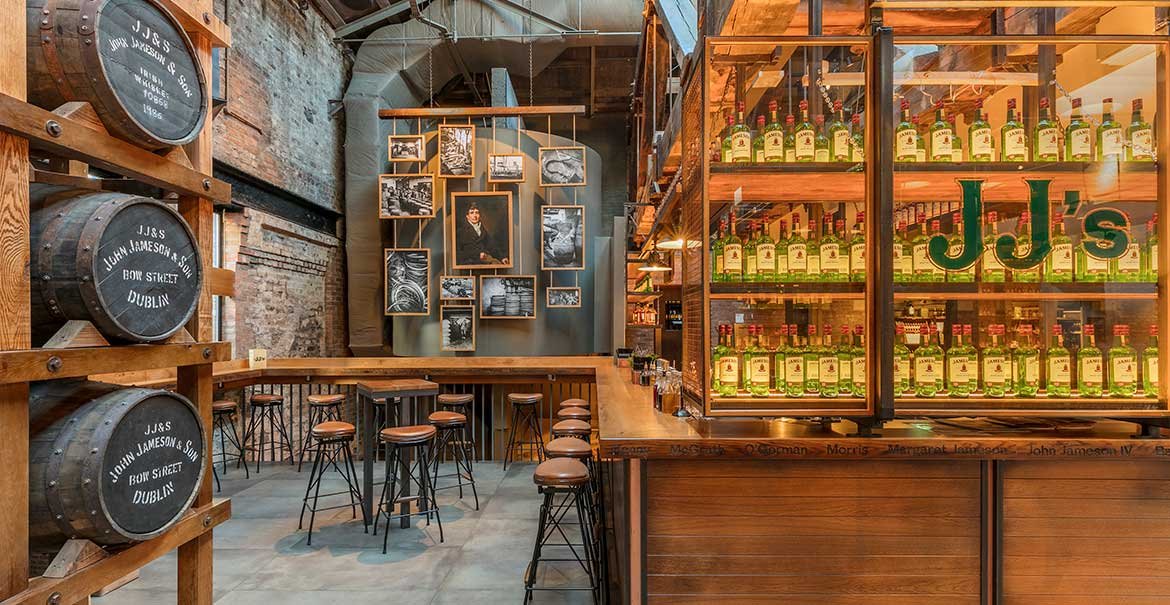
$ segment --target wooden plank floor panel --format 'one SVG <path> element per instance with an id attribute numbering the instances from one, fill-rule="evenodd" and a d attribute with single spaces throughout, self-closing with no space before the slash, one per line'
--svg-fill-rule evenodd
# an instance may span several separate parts
<path id="1" fill-rule="evenodd" d="M 844 465 L 837 461 L 656 461 L 647 464 L 646 543 L 647 596 L 650 603 L 718 603 L 724 605 L 783 602 L 787 605 L 893 605 L 978 604 L 980 591 L 980 474 L 978 461 L 861 461 Z"/>
<path id="2" fill-rule="evenodd" d="M 1170 603 L 1170 467 L 1157 461 L 1120 463 L 1103 461 L 1060 462 L 1003 462 L 1003 605 L 1147 605 Z"/>

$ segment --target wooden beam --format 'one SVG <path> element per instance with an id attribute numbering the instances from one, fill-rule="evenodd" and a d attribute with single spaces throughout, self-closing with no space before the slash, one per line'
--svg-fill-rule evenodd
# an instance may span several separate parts
<path id="1" fill-rule="evenodd" d="M 149 370 L 156 368 L 182 366 L 229 360 L 231 356 L 231 344 L 226 342 L 209 343 L 169 344 L 47 350 L 37 349 L 10 351 L 0 351 L 0 385 L 53 379 L 85 377 L 94 374 Z M 4 410 L 16 403 L 21 407 L 27 407 L 27 398 L 18 402 L 0 401 L 0 410 Z M 17 497 L 9 493 L 8 498 Z"/>
<path id="2" fill-rule="evenodd" d="M 199 0 L 158 0 L 159 4 L 165 8 L 175 17 L 186 32 L 193 37 L 200 35 L 209 38 L 213 46 L 222 48 L 231 46 L 231 35 L 230 28 L 216 16 L 209 3 L 204 3 Z"/>
<path id="3" fill-rule="evenodd" d="M 1100 7 L 1104 0 L 872 0 L 872 6 L 889 10 L 906 9 L 914 9 L 918 10 L 929 9 L 971 8 L 1059 8 L 1082 7 Z M 1170 0 L 1107 0 L 1110 7 L 1170 7 Z"/>
<path id="4" fill-rule="evenodd" d="M 211 268 L 207 276 L 212 296 L 220 296 L 233 297 L 235 286 L 235 271 L 219 268 Z"/>
<path id="5" fill-rule="evenodd" d="M 210 171 L 202 173 L 189 169 L 127 142 L 96 131 L 85 125 L 29 104 L 12 96 L 0 92 L 0 131 L 28 139 L 33 145 L 61 156 L 81 160 L 93 166 L 139 180 L 154 186 L 188 195 L 209 197 L 216 201 L 229 202 L 231 198 L 231 185 L 210 176 Z M 51 123 L 56 123 L 60 129 L 53 128 Z M 59 133 L 55 137 L 50 131 Z"/>
<path id="6" fill-rule="evenodd" d="M 379 110 L 379 117 L 383 119 L 412 118 L 493 117 L 511 117 L 557 115 L 584 115 L 586 111 L 585 105 L 551 105 L 547 106 L 495 107 L 430 107 L 386 109 Z"/>
<path id="7" fill-rule="evenodd" d="M 90 595 L 124 576 L 128 570 L 138 569 L 170 552 L 181 545 L 205 535 L 210 536 L 213 528 L 228 520 L 231 515 L 231 502 L 227 499 L 221 499 L 204 506 L 193 508 L 167 532 L 156 538 L 129 547 L 64 578 L 52 578 L 40 577 L 33 579 L 25 590 L 5 600 L 0 601 L 0 605 L 43 605 L 47 603 L 70 603 L 83 602 Z M 12 494 L 7 494 L 6 507 L 11 503 Z M 56 599 L 50 599 L 55 592 L 61 595 Z"/>

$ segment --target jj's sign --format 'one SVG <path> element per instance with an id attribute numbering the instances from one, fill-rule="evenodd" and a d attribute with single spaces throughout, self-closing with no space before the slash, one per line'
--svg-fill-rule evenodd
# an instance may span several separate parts
<path id="1" fill-rule="evenodd" d="M 994 253 L 1003 265 L 1013 270 L 1024 270 L 1037 267 L 1052 252 L 1049 190 L 1051 179 L 1025 179 L 1029 189 L 1029 204 L 1032 221 L 1031 244 L 1025 256 L 1016 256 L 1018 239 L 1012 234 L 1000 235 L 995 242 Z M 955 257 L 949 254 L 950 245 L 944 235 L 936 235 L 927 243 L 931 261 L 945 270 L 958 271 L 970 268 L 980 257 L 984 250 L 981 233 L 983 212 L 982 191 L 983 180 L 959 179 L 963 202 L 963 220 L 962 245 Z M 1130 242 L 1129 219 L 1123 212 L 1110 208 L 1095 208 L 1083 213 L 1082 228 L 1085 252 L 1095 257 L 1105 260 L 1118 258 L 1124 254 Z M 1076 216 L 1080 206 L 1079 191 L 1065 191 L 1065 215 Z"/>

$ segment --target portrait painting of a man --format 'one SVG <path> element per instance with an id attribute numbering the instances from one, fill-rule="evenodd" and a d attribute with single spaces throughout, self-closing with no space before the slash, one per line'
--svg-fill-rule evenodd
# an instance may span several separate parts
<path id="1" fill-rule="evenodd" d="M 452 241 L 454 268 L 459 269 L 494 268 L 512 268 L 512 192 L 457 192 L 452 194 L 453 201 L 452 220 L 454 224 Z"/>

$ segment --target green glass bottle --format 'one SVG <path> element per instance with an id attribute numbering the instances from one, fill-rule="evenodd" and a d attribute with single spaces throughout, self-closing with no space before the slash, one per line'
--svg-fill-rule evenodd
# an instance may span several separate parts
<path id="1" fill-rule="evenodd" d="M 773 379 L 774 383 L 773 387 L 779 394 L 785 394 L 787 390 L 786 377 L 786 357 L 788 353 L 788 326 L 785 324 L 781 324 L 778 329 L 779 341 L 776 348 L 773 352 L 773 362 L 774 372 Z"/>
<path id="2" fill-rule="evenodd" d="M 756 281 L 766 283 L 776 283 L 778 279 L 777 272 L 777 248 L 776 244 L 769 234 L 769 229 L 766 224 L 761 223 L 759 227 L 755 245 L 756 261 Z"/>
<path id="3" fill-rule="evenodd" d="M 711 244 L 712 269 L 711 280 L 714 282 L 724 282 L 726 279 L 723 269 L 724 255 L 723 255 L 726 236 L 727 223 L 727 219 L 722 219 L 720 223 L 719 229 Z"/>
<path id="4" fill-rule="evenodd" d="M 719 328 L 719 335 L 720 339 L 714 350 L 712 366 L 715 370 L 713 378 L 713 390 L 719 395 L 725 397 L 733 397 L 737 394 L 740 375 L 740 362 L 738 354 L 734 347 L 732 326 L 722 324 Z"/>
<path id="5" fill-rule="evenodd" d="M 947 117 L 953 134 L 952 139 L 952 152 L 951 163 L 959 163 L 963 162 L 964 158 L 962 140 L 957 129 L 956 120 L 956 116 L 952 114 Z"/>
<path id="6" fill-rule="evenodd" d="M 837 366 L 839 374 L 839 381 L 838 396 L 852 396 L 854 390 L 852 372 L 854 350 L 852 344 L 852 335 L 849 326 L 843 324 L 840 328 L 840 342 L 836 348 Z M 831 329 L 830 325 L 826 329 Z"/>
<path id="7" fill-rule="evenodd" d="M 942 103 L 938 102 L 935 107 L 935 122 L 929 127 L 930 141 L 929 151 L 931 162 L 953 162 L 953 149 L 954 132 L 950 123 L 946 118 Z"/>
<path id="8" fill-rule="evenodd" d="M 1159 239 L 1157 228 L 1158 214 L 1154 213 L 1150 221 L 1148 221 L 1146 226 L 1147 232 L 1147 237 L 1143 255 L 1144 266 L 1143 269 L 1144 281 L 1149 282 L 1157 282 L 1159 277 Z"/>
<path id="9" fill-rule="evenodd" d="M 757 281 L 758 262 L 756 246 L 757 246 L 756 236 L 756 222 L 749 220 L 747 223 L 747 235 L 744 241 L 743 248 L 744 267 L 741 281 L 749 283 Z"/>
<path id="10" fill-rule="evenodd" d="M 724 260 L 723 264 L 724 282 L 741 282 L 743 278 L 743 242 L 736 232 L 736 220 L 734 212 L 730 213 L 728 234 L 724 242 L 723 251 Z"/>
<path id="11" fill-rule="evenodd" d="M 916 116 L 914 121 L 915 127 L 916 142 L 915 149 L 915 161 L 921 163 L 926 162 L 928 157 L 927 150 L 927 133 L 925 132 L 928 128 L 927 121 L 925 116 Z"/>
<path id="12" fill-rule="evenodd" d="M 818 360 L 819 392 L 822 397 L 834 398 L 838 396 L 840 389 L 841 374 L 837 348 L 833 343 L 832 325 L 827 324 L 823 326 L 822 343 L 818 351 Z"/>
<path id="13" fill-rule="evenodd" d="M 963 326 L 955 323 L 952 327 L 952 343 L 946 352 L 946 384 L 949 395 L 953 397 L 968 397 L 973 391 L 972 387 L 973 369 L 975 364 L 963 342 Z"/>
<path id="14" fill-rule="evenodd" d="M 825 233 L 820 242 L 819 252 L 820 262 L 820 280 L 826 282 L 844 282 L 849 280 L 848 263 L 848 256 L 843 254 L 844 240 L 837 235 L 844 227 L 844 220 L 837 219 L 835 227 L 831 215 L 826 215 L 824 223 Z"/>
<path id="15" fill-rule="evenodd" d="M 814 162 L 816 158 L 816 145 L 817 129 L 809 119 L 807 100 L 801 100 L 799 106 L 802 120 L 796 125 L 794 134 L 795 162 Z"/>
<path id="16" fill-rule="evenodd" d="M 864 327 L 858 324 L 854 329 L 854 335 L 856 339 L 856 343 L 853 347 L 852 364 L 853 396 L 863 398 L 866 396 L 867 375 L 866 362 L 866 353 L 864 339 Z"/>
<path id="17" fill-rule="evenodd" d="M 828 162 L 832 160 L 830 148 L 830 140 L 827 134 L 824 115 L 816 115 L 815 120 L 814 157 L 814 161 L 819 162 Z"/>
<path id="18" fill-rule="evenodd" d="M 1072 108 L 1069 122 L 1065 128 L 1065 161 L 1087 162 L 1093 160 L 1092 133 L 1090 124 L 1084 120 L 1082 112 L 1082 98 L 1073 98 L 1071 102 Z"/>
<path id="19" fill-rule="evenodd" d="M 775 243 L 776 273 L 776 280 L 781 283 L 785 283 L 792 281 L 789 274 L 788 255 L 788 233 L 786 220 L 779 221 L 779 238 Z"/>
<path id="20" fill-rule="evenodd" d="M 932 322 L 921 326 L 921 331 L 923 342 L 914 352 L 914 365 L 913 374 L 915 395 L 919 397 L 933 397 L 944 389 L 944 358 L 943 351 L 936 338 L 936 325 Z"/>
<path id="21" fill-rule="evenodd" d="M 1113 328 L 1114 344 L 1108 351 L 1109 364 L 1108 371 L 1108 390 L 1110 395 L 1114 397 L 1129 398 L 1136 394 L 1138 385 L 1138 358 L 1136 350 L 1128 344 L 1129 332 L 1129 326 L 1124 324 L 1115 324 Z"/>
<path id="22" fill-rule="evenodd" d="M 1040 351 L 1033 339 L 1033 325 L 1026 324 L 1019 327 L 1019 331 L 1022 341 L 1015 351 L 1015 379 L 1013 383 L 1017 396 L 1024 397 L 1035 397 L 1040 389 Z"/>
<path id="23" fill-rule="evenodd" d="M 1025 257 L 1030 253 L 1032 242 L 1031 212 L 1022 210 L 1017 226 L 1017 231 L 1015 253 L 1016 257 Z M 1040 281 L 1041 275 L 1041 264 L 1028 269 L 1013 269 L 1011 273 L 1013 282 L 1035 283 Z"/>
<path id="24" fill-rule="evenodd" d="M 779 121 L 778 106 L 776 100 L 771 100 L 768 105 L 770 120 L 764 128 L 763 145 L 763 162 L 776 163 L 784 161 L 785 147 L 785 138 L 784 125 Z"/>
<path id="25" fill-rule="evenodd" d="M 866 278 L 866 250 L 865 243 L 864 230 L 865 214 L 862 210 L 856 213 L 856 220 L 851 238 L 849 242 L 849 265 L 850 281 L 859 282 L 864 282 Z"/>
<path id="26" fill-rule="evenodd" d="M 1087 248 L 1088 238 L 1083 237 L 1076 251 L 1075 279 L 1079 282 L 1104 282 L 1108 280 L 1110 275 L 1111 264 L 1109 260 L 1097 257 L 1089 253 Z"/>
<path id="27" fill-rule="evenodd" d="M 793 114 L 788 114 L 785 121 L 786 129 L 784 148 L 784 161 L 788 163 L 796 162 L 795 141 L 795 120 Z"/>
<path id="28" fill-rule="evenodd" d="M 808 243 L 801 231 L 801 223 L 799 217 L 794 217 L 792 231 L 786 243 L 788 274 L 788 282 L 801 282 L 808 281 Z"/>
<path id="29" fill-rule="evenodd" d="M 969 162 L 991 162 L 994 158 L 994 151 L 991 125 L 986 121 L 983 111 L 983 100 L 977 100 L 976 110 L 972 121 L 968 129 Z"/>
<path id="30" fill-rule="evenodd" d="M 1052 252 L 1045 258 L 1044 267 L 1044 281 L 1051 283 L 1067 283 L 1073 281 L 1074 269 L 1074 257 L 1072 240 L 1065 231 L 1063 212 L 1057 211 L 1053 214 L 1052 223 Z"/>
<path id="31" fill-rule="evenodd" d="M 768 396 L 771 383 L 771 356 L 762 344 L 763 327 L 759 325 L 749 325 L 749 343 L 745 350 L 745 363 L 748 367 L 749 381 L 746 385 L 751 396 L 756 397 L 764 397 Z"/>
<path id="32" fill-rule="evenodd" d="M 1087 323 L 1082 326 L 1082 342 L 1077 354 L 1077 383 L 1080 396 L 1085 397 L 1101 397 L 1104 389 L 1103 361 L 1102 354 L 1095 344 L 1095 329 L 1093 325 Z"/>
<path id="33" fill-rule="evenodd" d="M 953 227 L 951 236 L 948 240 L 948 254 L 953 257 L 960 254 L 964 245 L 963 238 L 963 224 L 961 213 L 957 212 L 952 214 L 952 221 Z M 964 269 L 953 271 L 946 271 L 946 281 L 954 283 L 971 283 L 975 281 L 976 275 L 976 263 L 972 263 L 972 265 Z M 959 327 L 957 323 L 955 327 Z"/>
<path id="34" fill-rule="evenodd" d="M 854 113 L 851 118 L 852 132 L 850 146 L 850 161 L 853 163 L 859 163 L 864 162 L 865 155 L 864 148 L 864 130 L 861 125 L 861 118 L 860 114 Z"/>
<path id="35" fill-rule="evenodd" d="M 1159 384 L 1160 380 L 1159 367 L 1158 324 L 1152 324 L 1149 328 L 1149 340 L 1148 345 L 1142 352 L 1143 367 L 1143 389 L 1146 396 L 1154 398 L 1159 397 Z"/>
<path id="36" fill-rule="evenodd" d="M 1101 120 L 1096 132 L 1097 160 L 1102 161 L 1108 160 L 1117 161 L 1124 159 L 1124 135 L 1121 124 L 1115 120 L 1113 113 L 1113 98 L 1106 98 L 1102 100 L 1103 108 Z"/>
<path id="37" fill-rule="evenodd" d="M 721 161 L 725 163 L 731 162 L 733 141 L 732 140 L 732 130 L 734 126 L 734 116 L 728 115 L 726 119 L 727 126 L 725 130 L 725 135 L 722 140 L 721 149 Z"/>
<path id="38" fill-rule="evenodd" d="M 893 247 L 893 266 L 894 272 L 893 281 L 896 283 L 906 283 L 913 280 L 913 250 L 906 236 L 907 229 L 907 225 L 905 221 L 899 221 L 894 238 Z"/>
<path id="39" fill-rule="evenodd" d="M 924 214 L 919 214 L 920 233 L 913 243 L 913 257 L 915 281 L 922 282 L 945 282 L 947 272 L 932 261 L 928 251 L 928 242 L 940 231 L 940 221 L 936 220 L 931 221 L 929 232 L 925 228 L 926 221 Z"/>
<path id="40" fill-rule="evenodd" d="M 980 354 L 975 344 L 973 329 L 972 324 L 964 324 L 963 328 L 964 346 L 967 353 L 971 361 L 970 376 L 970 383 L 969 388 L 971 393 L 977 392 L 980 388 Z"/>
<path id="41" fill-rule="evenodd" d="M 765 125 L 765 116 L 759 115 L 756 120 L 756 129 L 757 135 L 753 138 L 752 157 L 752 162 L 757 163 L 764 163 L 765 139 L 764 133 Z"/>
<path id="42" fill-rule="evenodd" d="M 1109 280 L 1116 282 L 1137 282 L 1142 280 L 1144 262 L 1142 258 L 1142 247 L 1137 240 L 1136 233 L 1131 233 L 1128 244 L 1122 255 L 1109 261 Z"/>
<path id="43" fill-rule="evenodd" d="M 1046 352 L 1047 366 L 1046 394 L 1050 397 L 1068 397 L 1071 393 L 1072 364 L 1069 350 L 1064 346 L 1061 327 L 1059 323 L 1052 325 L 1052 343 Z"/>
<path id="44" fill-rule="evenodd" d="M 905 329 L 903 324 L 899 323 L 895 327 L 896 337 L 893 349 L 894 353 L 893 364 L 894 395 L 899 396 L 911 394 L 911 353 L 905 342 Z"/>
<path id="45" fill-rule="evenodd" d="M 785 392 L 790 397 L 800 397 L 804 395 L 806 376 L 806 366 L 803 347 L 800 347 L 796 324 L 789 324 L 788 329 L 790 344 L 786 352 L 785 361 Z"/>
<path id="46" fill-rule="evenodd" d="M 988 283 L 1002 283 L 1006 281 L 1006 268 L 999 259 L 996 253 L 996 241 L 999 237 L 998 230 L 998 215 L 995 211 L 987 212 L 985 234 L 983 241 L 984 248 L 981 259 L 981 281 Z"/>
<path id="47" fill-rule="evenodd" d="M 730 161 L 734 163 L 747 163 L 752 161 L 752 138 L 750 129 L 744 121 L 744 102 L 740 100 L 737 104 L 737 119 L 730 129 L 731 148 L 730 153 Z"/>
<path id="48" fill-rule="evenodd" d="M 917 158 L 917 147 L 918 135 L 916 127 L 910 115 L 909 102 L 903 98 L 901 102 L 901 120 L 895 130 L 895 162 L 915 162 Z"/>
<path id="49" fill-rule="evenodd" d="M 805 370 L 804 392 L 808 395 L 816 395 L 820 393 L 821 384 L 819 371 L 820 367 L 819 362 L 821 355 L 821 347 L 817 335 L 817 326 L 813 324 L 808 324 L 802 354 L 804 358 Z"/>
<path id="50" fill-rule="evenodd" d="M 846 162 L 850 160 L 850 135 L 849 130 L 844 121 L 844 117 L 841 100 L 833 102 L 833 119 L 828 126 L 829 160 L 836 162 Z"/>
<path id="51" fill-rule="evenodd" d="M 1142 119 L 1142 99 L 1133 99 L 1132 108 L 1131 123 L 1127 130 L 1128 143 L 1127 152 L 1127 160 L 1132 161 L 1143 161 L 1147 162 L 1154 161 L 1154 142 L 1152 126 Z"/>
<path id="52" fill-rule="evenodd" d="M 991 339 L 991 345 L 985 348 L 982 355 L 983 392 L 985 396 L 995 398 L 1002 398 L 1009 392 L 1011 387 L 1010 372 L 1011 362 L 1008 348 L 1000 344 L 1000 338 L 1004 333 L 1004 327 L 1001 323 L 988 326 L 988 333 Z"/>
<path id="53" fill-rule="evenodd" d="M 1039 161 L 1052 162 L 1059 161 L 1059 128 L 1056 122 L 1052 121 L 1050 117 L 1049 101 L 1047 97 L 1042 97 L 1039 103 L 1039 118 L 1034 127 L 1033 139 L 1034 143 L 1033 154 L 1033 161 Z"/>
<path id="54" fill-rule="evenodd" d="M 816 224 L 810 217 L 808 224 L 807 245 L 807 270 L 806 281 L 813 282 L 817 282 L 821 281 L 820 251 L 820 243 L 818 233 L 816 229 Z"/>
<path id="55" fill-rule="evenodd" d="M 1023 124 L 1016 119 L 1016 99 L 1008 99 L 1007 108 L 1007 118 L 1000 130 L 1001 161 L 1021 162 L 1028 160 L 1028 144 L 1026 131 Z"/>

